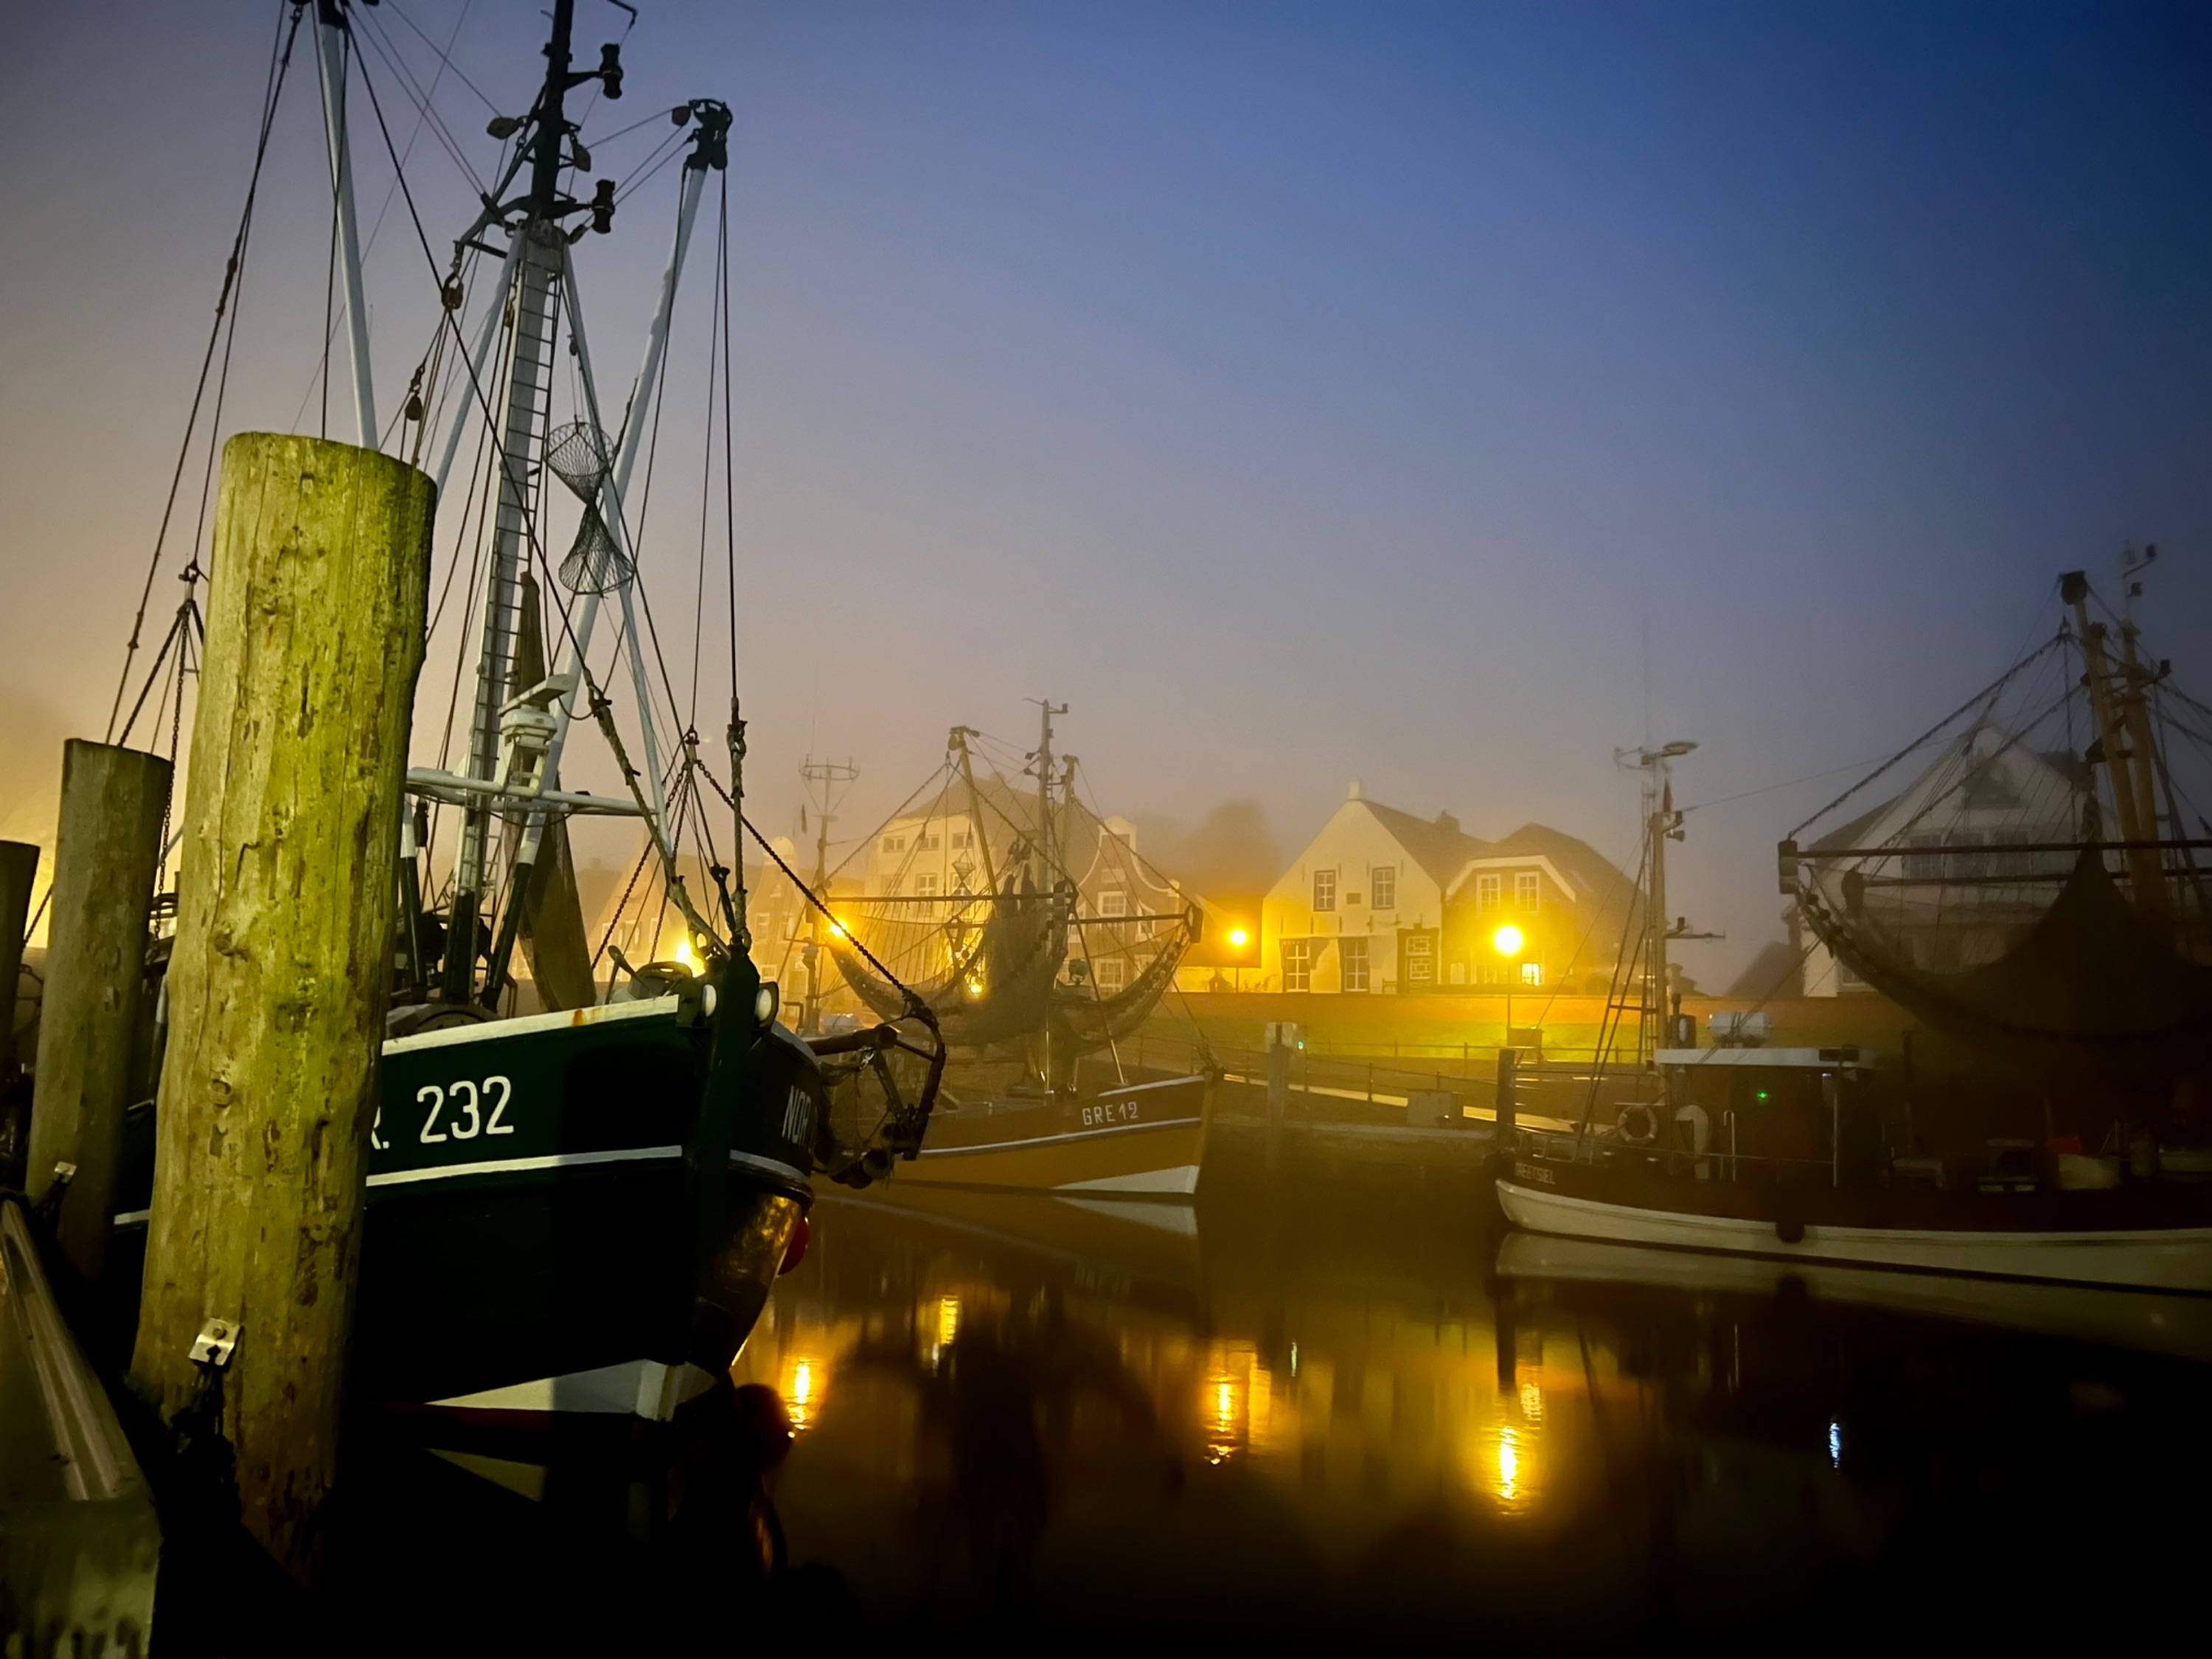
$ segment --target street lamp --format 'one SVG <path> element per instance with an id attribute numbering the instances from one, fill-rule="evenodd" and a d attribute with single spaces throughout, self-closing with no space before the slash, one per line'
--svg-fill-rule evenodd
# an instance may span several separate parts
<path id="1" fill-rule="evenodd" d="M 1501 924 L 1493 933 L 1491 940 L 1492 947 L 1506 962 L 1505 1021 L 1505 1043 L 1510 1046 L 1511 1040 L 1510 1006 L 1514 980 L 1517 974 L 1517 963 L 1525 945 L 1525 938 L 1521 929 L 1510 922 Z"/>

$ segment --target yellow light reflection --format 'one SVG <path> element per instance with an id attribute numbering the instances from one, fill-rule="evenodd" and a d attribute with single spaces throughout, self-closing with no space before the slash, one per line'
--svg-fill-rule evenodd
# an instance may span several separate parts
<path id="1" fill-rule="evenodd" d="M 687 936 L 678 941 L 673 954 L 673 960 L 682 966 L 688 971 L 696 975 L 698 970 L 698 962 L 690 940 Z"/>
<path id="2" fill-rule="evenodd" d="M 1208 1379 L 1203 1400 L 1205 1457 L 1210 1464 L 1220 1464 L 1242 1453 L 1250 1443 L 1249 1379 L 1242 1376 L 1218 1373 Z"/>
<path id="3" fill-rule="evenodd" d="M 1497 1489 L 1500 1499 L 1509 1504 L 1516 1504 L 1522 1494 L 1520 1481 L 1521 1453 L 1518 1433 L 1509 1425 L 1500 1430 L 1497 1456 L 1498 1478 Z"/>
<path id="4" fill-rule="evenodd" d="M 1533 1382 L 1522 1383 L 1520 1390 L 1520 1402 L 1523 1416 L 1531 1424 L 1541 1424 L 1544 1415 L 1544 1401 L 1540 1389 Z"/>
<path id="5" fill-rule="evenodd" d="M 957 1336 L 961 1320 L 962 1304 L 958 1297 L 946 1297 L 939 1299 L 938 1313 L 938 1342 L 940 1346 L 949 1346 Z"/>
<path id="6" fill-rule="evenodd" d="M 804 1432 L 819 1419 L 819 1395 L 823 1383 L 822 1362 L 808 1358 L 793 1359 L 783 1394 L 794 1432 Z"/>

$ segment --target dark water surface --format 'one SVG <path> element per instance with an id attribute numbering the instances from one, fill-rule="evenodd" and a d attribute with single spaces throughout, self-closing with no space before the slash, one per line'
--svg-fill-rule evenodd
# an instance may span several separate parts
<path id="1" fill-rule="evenodd" d="M 1795 1276 L 1768 1264 L 1509 1236 L 1466 1192 L 1314 1182 L 1288 1192 L 1209 1195 L 1199 1208 L 940 1192 L 821 1201 L 810 1257 L 786 1279 L 736 1370 L 787 1400 L 799 1434 L 775 1492 L 791 1560 L 848 1597 L 846 1616 L 894 1628 L 983 1625 L 1363 1634 L 1393 1631 L 1541 1644 L 1666 1632 L 1798 1643 L 2077 1625 L 2112 1635 L 2181 1614 L 2207 1560 L 2212 1302 L 1859 1272 Z"/>
<path id="2" fill-rule="evenodd" d="M 2195 1651 L 2197 1591 L 2212 1553 L 2212 1301 L 1770 1264 L 1508 1235 L 1476 1183 L 1303 1181 L 1241 1193 L 1212 1174 L 1199 1207 L 918 1190 L 817 1201 L 808 1258 L 781 1281 L 735 1378 L 781 1394 L 798 1431 L 787 1443 L 776 1401 L 757 1388 L 708 1396 L 672 1442 L 605 1419 L 541 1468 L 497 1445 L 429 1451 L 390 1425 L 362 1425 L 348 1444 L 325 1595 L 303 1605 L 234 1522 L 167 1501 L 156 1650 L 180 1655 L 359 1651 L 798 1653 L 876 1638 L 1363 1647 L 1386 1638 L 1516 1650 L 1628 1642 L 1853 1650 L 2075 1634 L 2098 1652 L 2172 1632 Z M 171 1489 L 216 1491 L 219 1468 Z"/>

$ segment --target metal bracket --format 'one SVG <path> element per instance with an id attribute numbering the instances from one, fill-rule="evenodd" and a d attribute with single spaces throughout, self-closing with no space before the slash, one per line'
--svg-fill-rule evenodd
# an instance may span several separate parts
<path id="1" fill-rule="evenodd" d="M 235 1348 L 242 1327 L 221 1319 L 210 1319 L 204 1325 L 190 1350 L 190 1358 L 195 1364 L 219 1370 L 227 1366 Z"/>

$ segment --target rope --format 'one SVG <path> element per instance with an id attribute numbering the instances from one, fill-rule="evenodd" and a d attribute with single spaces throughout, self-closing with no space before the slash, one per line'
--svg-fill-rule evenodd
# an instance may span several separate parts
<path id="1" fill-rule="evenodd" d="M 144 616 L 161 557 L 219 340 L 222 337 L 224 321 L 242 276 L 258 191 L 275 117 L 304 12 L 303 8 L 293 8 L 289 32 L 283 28 L 283 11 L 279 14 L 281 47 L 272 40 L 271 66 L 265 77 L 264 106 L 249 185 L 228 258 L 179 452 L 136 614 L 106 734 L 107 742 L 115 740 L 115 726 L 135 656 L 140 647 Z M 226 386 L 230 353 L 225 349 L 223 381 Z M 211 419 L 210 442 L 212 457 L 214 422 Z"/>
<path id="2" fill-rule="evenodd" d="M 1941 732 L 1958 719 L 1978 705 L 1992 702 L 2002 688 L 2037 660 L 2070 637 L 2063 625 L 2058 634 L 2030 655 L 2016 662 L 1999 679 L 1976 694 L 1866 776 L 1790 830 L 1786 838 L 1792 838 L 1846 801 Z"/>

